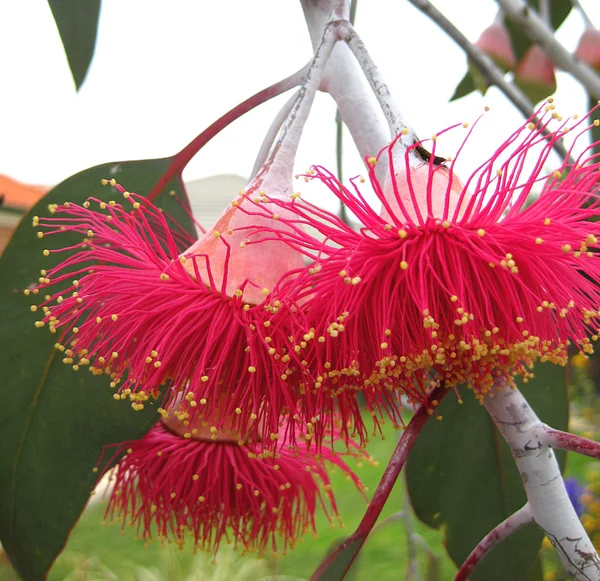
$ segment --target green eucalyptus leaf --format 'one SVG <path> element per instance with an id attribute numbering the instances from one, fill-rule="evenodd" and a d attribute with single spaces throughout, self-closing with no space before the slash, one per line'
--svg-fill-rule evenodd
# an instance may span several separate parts
<path id="1" fill-rule="evenodd" d="M 470 68 L 457 86 L 454 93 L 450 99 L 452 101 L 459 99 L 471 93 L 477 89 L 475 83 L 471 74 Z"/>
<path id="2" fill-rule="evenodd" d="M 100 185 L 101 178 L 114 178 L 132 191 L 146 195 L 173 160 L 169 159 L 110 163 L 86 170 L 68 179 L 49 192 L 23 219 L 0 260 L 0 389 L 3 404 L 0 409 L 0 455 L 3 459 L 0 469 L 0 540 L 14 567 L 24 581 L 38 581 L 45 578 L 50 567 L 65 545 L 68 536 L 86 504 L 97 478 L 94 468 L 105 445 L 142 437 L 158 419 L 157 402 L 150 402 L 142 412 L 134 412 L 126 401 L 115 401 L 106 377 L 93 376 L 86 368 L 76 371 L 62 362 L 63 354 L 53 347 L 57 338 L 46 328 L 35 328 L 34 323 L 40 313 L 32 313 L 29 307 L 44 298 L 31 294 L 25 297 L 23 290 L 36 284 L 42 268 L 48 268 L 65 257 L 66 253 L 52 253 L 47 257 L 42 255 L 42 250 L 68 246 L 79 241 L 77 235 L 68 233 L 38 238 L 32 224 L 32 217 L 46 215 L 48 205 L 68 201 L 81 204 L 90 194 L 107 202 L 121 194 L 112 188 Z M 186 199 L 180 179 L 175 179 L 154 202 L 189 231 L 194 233 L 193 224 L 181 203 L 167 192 L 175 189 L 182 201 Z"/>
<path id="3" fill-rule="evenodd" d="M 100 8 L 100 0 L 48 0 L 53 16 L 57 26 L 75 84 L 78 91 L 84 81 L 94 54 Z"/>

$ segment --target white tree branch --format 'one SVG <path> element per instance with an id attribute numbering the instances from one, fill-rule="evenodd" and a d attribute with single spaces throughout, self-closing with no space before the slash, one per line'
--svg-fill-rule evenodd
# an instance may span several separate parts
<path id="1" fill-rule="evenodd" d="M 534 522 L 540 526 L 554 547 L 563 565 L 574 581 L 600 581 L 600 560 L 569 499 L 559 467 L 552 449 L 544 443 L 542 435 L 548 429 L 540 420 L 519 391 L 499 380 L 496 386 L 496 391 L 484 398 L 484 404 L 510 448 L 522 478 L 528 499 L 529 509 Z"/>
<path id="2" fill-rule="evenodd" d="M 375 155 L 389 143 L 390 135 L 381 112 L 360 67 L 347 46 L 339 42 L 335 47 L 327 65 L 321 84 L 321 89 L 329 93 L 335 101 L 345 124 L 349 130 L 362 158 Z M 331 0 L 301 0 L 302 6 L 313 46 L 317 45 L 327 22 L 332 3 Z M 349 18 L 348 3 L 343 14 L 345 19 Z"/>
<path id="3" fill-rule="evenodd" d="M 554 34 L 535 11 L 529 7 L 524 0 L 497 0 L 508 18 L 515 22 L 530 40 L 542 46 L 555 63 L 560 67 L 575 77 L 595 99 L 600 99 L 600 77 L 588 66 L 576 58 L 563 47 L 556 39 Z"/>

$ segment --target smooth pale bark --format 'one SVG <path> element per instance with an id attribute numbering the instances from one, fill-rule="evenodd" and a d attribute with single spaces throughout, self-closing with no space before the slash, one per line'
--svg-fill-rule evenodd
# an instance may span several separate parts
<path id="1" fill-rule="evenodd" d="M 600 559 L 592 543 L 582 525 L 568 496 L 560 470 L 553 451 L 544 441 L 542 435 L 550 429 L 543 424 L 520 392 L 516 389 L 506 385 L 505 380 L 500 380 L 497 385 L 497 390 L 490 396 L 485 397 L 484 404 L 510 448 L 522 478 L 528 499 L 529 511 L 532 519 L 547 535 L 563 565 L 574 581 L 600 581 Z"/>

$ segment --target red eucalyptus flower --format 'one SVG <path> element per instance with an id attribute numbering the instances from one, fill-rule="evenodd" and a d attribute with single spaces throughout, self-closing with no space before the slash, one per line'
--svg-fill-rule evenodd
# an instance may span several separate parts
<path id="1" fill-rule="evenodd" d="M 309 367 L 339 390 L 361 386 L 383 390 L 397 388 L 421 402 L 432 385 L 443 383 L 449 387 L 466 382 L 480 397 L 492 387 L 495 377 L 519 374 L 528 379 L 533 361 L 549 361 L 565 365 L 569 341 L 585 352 L 592 351 L 588 336 L 597 334 L 600 302 L 598 249 L 600 205 L 597 193 L 600 180 L 600 159 L 588 146 L 573 164 L 567 159 L 548 175 L 543 171 L 554 144 L 575 128 L 586 136 L 590 128 L 589 115 L 569 127 L 566 121 L 552 131 L 553 118 L 560 119 L 550 101 L 544 108 L 540 122 L 528 121 L 500 145 L 492 157 L 473 172 L 464 185 L 454 174 L 454 165 L 436 156 L 436 137 L 430 155 L 418 141 L 401 150 L 396 140 L 368 163 L 371 186 L 382 205 L 381 214 L 364 199 L 357 178 L 347 188 L 322 166 L 313 167 L 305 179 L 319 180 L 344 203 L 361 223 L 357 232 L 333 215 L 298 198 L 290 202 L 273 201 L 298 217 L 289 223 L 288 243 L 314 260 L 301 276 L 282 283 L 281 292 L 291 294 L 302 303 L 315 330 L 326 339 L 312 344 Z M 382 184 L 376 177 L 375 164 L 386 157 L 391 168 Z M 317 228 L 326 241 L 305 234 L 305 225 Z M 538 199 L 527 205 L 536 185 L 542 189 Z"/>
<path id="2" fill-rule="evenodd" d="M 53 332 L 62 332 L 56 347 L 65 353 L 63 361 L 77 369 L 85 365 L 96 375 L 108 374 L 117 399 L 130 399 L 135 410 L 143 409 L 144 402 L 164 391 L 162 414 L 176 405 L 179 419 L 194 418 L 201 409 L 203 418 L 218 431 L 226 426 L 275 449 L 284 415 L 289 415 L 289 433 L 320 440 L 334 421 L 324 410 L 319 430 L 310 421 L 318 412 L 297 408 L 301 394 L 293 390 L 281 362 L 301 368 L 300 358 L 291 346 L 289 336 L 295 332 L 295 307 L 274 299 L 269 291 L 286 272 L 303 267 L 302 256 L 281 242 L 267 242 L 262 246 L 243 247 L 249 217 L 238 209 L 254 191 L 245 192 L 229 206 L 215 226 L 196 242 L 148 200 L 117 187 L 124 197 L 123 203 L 107 203 L 91 198 L 81 206 L 69 203 L 51 208 L 54 216 L 34 220 L 43 228 L 42 237 L 68 231 L 82 234 L 82 242 L 65 250 L 70 253 L 62 263 L 44 273 L 40 287 L 63 287 L 43 304 L 44 320 Z M 257 217 L 251 223 L 256 226 L 277 224 L 276 220 Z M 349 404 L 355 415 L 361 417 L 355 400 Z"/>
<path id="3" fill-rule="evenodd" d="M 197 549 L 216 552 L 222 541 L 242 547 L 244 551 L 258 551 L 294 548 L 296 541 L 309 531 L 316 533 L 315 513 L 320 505 L 330 522 L 338 515 L 325 461 L 339 467 L 363 491 L 363 487 L 357 477 L 331 449 L 323 446 L 321 456 L 310 456 L 305 445 L 293 448 L 285 446 L 274 456 L 262 457 L 261 448 L 251 444 L 239 445 L 236 438 L 220 435 L 215 442 L 207 428 L 196 430 L 190 439 L 182 435 L 189 429 L 178 421 L 162 419 L 143 439 L 120 444 L 114 457 L 124 454 L 113 473 L 114 484 L 104 517 L 136 527 L 137 534 L 145 540 L 151 540 L 155 533 L 161 541 L 173 541 L 182 546 L 189 532 Z M 284 440 L 286 429 L 280 434 Z"/>

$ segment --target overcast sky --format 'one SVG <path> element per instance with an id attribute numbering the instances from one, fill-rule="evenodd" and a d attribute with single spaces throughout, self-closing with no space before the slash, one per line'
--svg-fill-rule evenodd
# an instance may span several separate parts
<path id="1" fill-rule="evenodd" d="M 76 94 L 53 18 L 45 0 L 0 1 L 0 172 L 31 183 L 53 184 L 82 169 L 108 161 L 157 157 L 173 155 L 212 121 L 251 94 L 297 70 L 308 61 L 312 50 L 297 0 L 230 0 L 221 3 L 196 0 L 103 0 L 95 58 L 82 89 Z M 492 151 L 496 139 L 521 121 L 520 115 L 494 88 L 483 98 L 475 94 L 448 105 L 448 100 L 466 70 L 466 59 L 458 47 L 405 0 L 361 0 L 358 7 L 357 27 L 410 121 L 420 135 L 429 135 L 455 122 L 473 120 L 486 103 L 493 108 L 489 123 L 479 137 L 481 151 Z M 193 160 L 184 175 L 188 180 L 223 173 L 248 174 L 269 123 L 283 102 L 281 97 L 251 113 L 221 134 Z M 302 171 L 314 162 L 334 168 L 334 106 L 324 94 L 319 96 L 303 138 L 296 166 Z M 476 11 L 471 0 L 436 0 L 436 4 L 473 42 L 494 17 L 497 5 L 491 0 L 478 0 Z M 582 89 L 567 74 L 559 73 L 558 103 L 562 113 L 582 112 L 587 106 Z M 581 17 L 574 12 L 559 32 L 559 40 L 573 51 L 583 28 Z M 600 27 L 600 1 L 581 0 L 596 25 Z M 347 154 L 345 162 L 349 174 L 359 173 L 362 164 L 356 155 Z"/>

